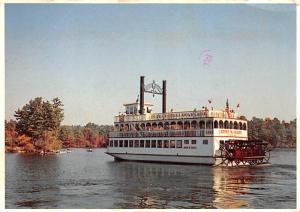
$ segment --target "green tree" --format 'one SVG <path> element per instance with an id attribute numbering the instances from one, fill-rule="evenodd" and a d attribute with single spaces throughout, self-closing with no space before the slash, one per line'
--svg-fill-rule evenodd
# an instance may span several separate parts
<path id="1" fill-rule="evenodd" d="M 28 136 L 32 138 L 36 141 L 42 138 L 46 132 L 50 131 L 54 131 L 58 132 L 61 123 L 63 119 L 63 109 L 60 107 L 64 106 L 58 98 L 53 99 L 52 103 L 48 101 L 43 101 L 42 97 L 38 97 L 33 100 L 30 100 L 28 104 L 24 105 L 22 109 L 18 109 L 15 113 L 15 116 L 17 121 L 16 126 L 16 130 L 20 135 L 23 134 Z"/>

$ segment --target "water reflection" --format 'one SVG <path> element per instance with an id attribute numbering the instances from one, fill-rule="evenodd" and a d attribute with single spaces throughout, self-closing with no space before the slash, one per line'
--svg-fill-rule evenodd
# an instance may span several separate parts
<path id="1" fill-rule="evenodd" d="M 57 158 L 55 155 L 46 157 L 40 156 L 37 160 L 37 156 L 21 155 L 16 156 L 16 162 L 14 168 L 15 169 L 14 173 L 23 175 L 17 177 L 17 179 L 14 183 L 13 187 L 13 191 L 15 203 L 18 207 L 23 207 L 38 208 L 47 205 L 47 207 L 54 208 L 58 205 L 55 204 L 59 201 L 54 194 L 59 192 L 59 187 L 57 184 L 57 179 L 60 170 L 60 166 Z M 10 186 L 8 180 L 6 187 L 8 190 Z M 18 197 L 22 196 L 22 198 Z"/>
<path id="2" fill-rule="evenodd" d="M 213 205 L 217 208 L 237 208 L 248 207 L 250 206 L 247 197 L 251 193 L 251 189 L 250 187 L 253 183 L 257 184 L 261 184 L 265 180 L 264 176 L 255 174 L 257 169 L 252 167 L 250 168 L 244 167 L 238 168 L 214 167 L 214 181 L 213 188 L 214 196 Z"/>
<path id="3" fill-rule="evenodd" d="M 228 168 L 204 166 L 193 166 L 146 163 L 124 162 L 115 162 L 110 164 L 110 173 L 114 178 L 116 183 L 123 182 L 122 186 L 117 186 L 116 190 L 120 195 L 122 201 L 118 202 L 114 207 L 119 208 L 237 208 L 250 206 L 247 200 L 242 196 L 249 193 L 249 184 L 264 180 L 263 176 L 260 177 L 254 176 L 255 169 L 243 168 Z"/>

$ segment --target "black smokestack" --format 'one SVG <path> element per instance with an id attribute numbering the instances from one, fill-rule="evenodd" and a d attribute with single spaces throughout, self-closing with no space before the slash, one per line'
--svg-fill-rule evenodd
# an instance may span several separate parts
<path id="1" fill-rule="evenodd" d="M 163 80 L 163 88 L 162 103 L 162 113 L 166 113 L 166 80 Z"/>
<path id="2" fill-rule="evenodd" d="M 140 79 L 140 114 L 144 114 L 144 76 L 141 76 Z"/>

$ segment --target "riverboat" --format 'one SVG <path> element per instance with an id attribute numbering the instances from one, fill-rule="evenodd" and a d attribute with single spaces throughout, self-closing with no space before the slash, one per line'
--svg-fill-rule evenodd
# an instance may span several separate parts
<path id="1" fill-rule="evenodd" d="M 267 143 L 262 141 L 248 141 L 248 124 L 246 118 L 237 114 L 233 109 L 229 107 L 228 98 L 224 109 L 217 110 L 203 106 L 199 109 L 195 109 L 187 111 L 176 112 L 172 110 L 166 111 L 166 82 L 164 79 L 162 88 L 154 82 L 145 86 L 144 81 L 144 76 L 140 77 L 140 92 L 139 97 L 134 103 L 124 104 L 125 111 L 114 117 L 114 130 L 109 133 L 109 140 L 106 153 L 112 156 L 117 160 L 125 160 L 174 163 L 181 163 L 231 166 L 264 164 L 268 162 L 269 156 L 269 151 L 267 148 Z M 162 113 L 154 113 L 152 110 L 153 105 L 149 103 L 144 103 L 144 93 L 149 93 L 162 95 Z"/>

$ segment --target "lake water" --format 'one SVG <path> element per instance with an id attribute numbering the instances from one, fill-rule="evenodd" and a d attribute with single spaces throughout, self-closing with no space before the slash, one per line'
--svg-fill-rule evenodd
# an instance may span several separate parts
<path id="1" fill-rule="evenodd" d="M 296 150 L 274 150 L 271 154 L 271 166 L 244 168 L 232 168 L 195 165 L 183 165 L 151 163 L 125 162 L 115 162 L 112 157 L 105 154 L 105 149 L 96 149 L 92 152 L 88 152 L 84 149 L 74 149 L 71 153 L 43 156 L 32 156 L 17 154 L 5 154 L 5 204 L 6 208 L 143 208 L 296 208 Z"/>

